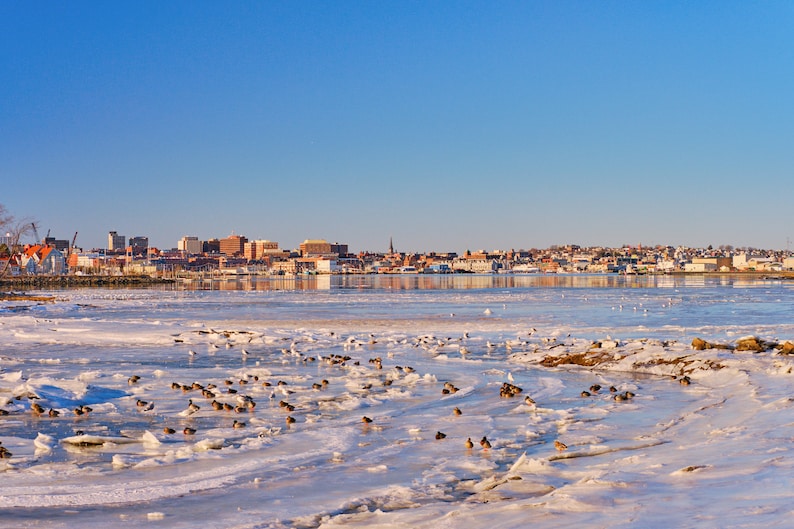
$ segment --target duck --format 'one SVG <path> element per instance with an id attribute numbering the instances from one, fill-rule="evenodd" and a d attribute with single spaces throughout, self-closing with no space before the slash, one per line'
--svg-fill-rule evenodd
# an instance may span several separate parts
<path id="1" fill-rule="evenodd" d="M 446 438 L 446 434 L 445 434 L 442 432 L 438 431 L 435 435 L 435 439 L 440 440 Z"/>
<path id="2" fill-rule="evenodd" d="M 563 451 L 567 449 L 568 448 L 567 445 L 566 445 L 558 440 L 555 440 L 554 444 L 555 448 L 559 451 Z"/>
<path id="3" fill-rule="evenodd" d="M 186 435 L 193 435 L 195 434 L 197 430 L 193 428 L 189 427 L 185 427 L 183 430 L 183 434 Z"/>
<path id="4" fill-rule="evenodd" d="M 40 405 L 35 402 L 31 404 L 31 411 L 36 414 L 41 414 L 45 412 L 44 408 Z"/>
<path id="5" fill-rule="evenodd" d="M 489 440 L 488 440 L 486 436 L 482 436 L 484 437 L 480 440 L 480 445 L 485 449 L 490 449 L 492 445 L 491 444 Z"/>
<path id="6" fill-rule="evenodd" d="M 164 433 L 168 435 L 173 434 L 176 432 L 175 429 L 168 427 L 164 427 L 163 430 Z"/>
<path id="7" fill-rule="evenodd" d="M 474 445 L 470 437 L 466 439 L 465 446 L 468 449 L 472 449 Z"/>
<path id="8" fill-rule="evenodd" d="M 373 421 L 372 419 L 366 416 L 363 416 L 362 418 L 362 422 L 366 424 L 372 423 Z"/>
<path id="9" fill-rule="evenodd" d="M 246 423 L 235 420 L 233 422 L 233 428 L 237 429 L 244 428 L 246 427 Z"/>
<path id="10" fill-rule="evenodd" d="M 463 415 L 462 414 L 462 412 L 459 407 L 455 407 L 453 410 L 453 414 L 457 416 Z"/>

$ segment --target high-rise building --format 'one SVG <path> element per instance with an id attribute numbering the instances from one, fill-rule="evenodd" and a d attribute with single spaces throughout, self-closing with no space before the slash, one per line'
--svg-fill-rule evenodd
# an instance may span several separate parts
<path id="1" fill-rule="evenodd" d="M 300 244 L 301 257 L 318 256 L 327 255 L 331 253 L 331 246 L 326 240 L 306 240 Z"/>
<path id="2" fill-rule="evenodd" d="M 108 245 L 107 249 L 110 251 L 121 251 L 125 250 L 126 246 L 125 241 L 126 237 L 123 235 L 118 235 L 116 231 L 110 231 L 108 235 Z"/>
<path id="3" fill-rule="evenodd" d="M 215 254 L 220 253 L 220 241 L 214 238 L 204 242 L 203 247 L 203 252 L 209 254 Z"/>
<path id="4" fill-rule="evenodd" d="M 193 255 L 202 253 L 204 248 L 204 243 L 194 236 L 185 236 L 178 241 L 178 245 L 177 247 L 179 251 L 184 251 L 185 253 Z"/>
<path id="5" fill-rule="evenodd" d="M 247 238 L 243 236 L 233 234 L 228 237 L 220 240 L 220 253 L 229 256 L 242 256 L 244 252 L 244 246 L 246 242 L 248 242 Z"/>
<path id="6" fill-rule="evenodd" d="M 343 244 L 336 242 L 330 245 L 330 249 L 331 253 L 338 255 L 336 256 L 344 257 L 349 253 L 347 244 Z"/>
<path id="7" fill-rule="evenodd" d="M 268 254 L 281 253 L 278 247 L 278 243 L 273 241 L 265 240 L 257 240 L 244 243 L 244 256 L 250 260 L 259 260 Z"/>

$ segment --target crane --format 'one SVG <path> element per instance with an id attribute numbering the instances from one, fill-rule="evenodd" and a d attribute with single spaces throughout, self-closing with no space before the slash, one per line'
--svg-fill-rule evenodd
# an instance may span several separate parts
<path id="1" fill-rule="evenodd" d="M 31 225 L 33 232 L 35 238 L 37 243 L 40 241 L 39 236 L 36 225 L 32 221 Z"/>
<path id="2" fill-rule="evenodd" d="M 72 242 L 69 251 L 70 255 L 73 252 L 76 244 L 76 240 L 77 238 L 78 232 L 76 231 L 72 240 Z"/>

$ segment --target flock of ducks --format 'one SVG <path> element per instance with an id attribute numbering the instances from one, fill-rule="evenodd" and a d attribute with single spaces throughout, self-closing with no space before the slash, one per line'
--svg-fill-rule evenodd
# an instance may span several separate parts
<path id="1" fill-rule="evenodd" d="M 268 381 L 260 381 L 258 376 L 245 375 L 237 381 L 226 379 L 217 384 L 193 382 L 188 384 L 173 381 L 170 386 L 172 390 L 190 394 L 186 407 L 179 415 L 180 419 L 190 419 L 202 409 L 238 414 L 255 412 L 257 404 L 253 397 L 244 390 L 255 387 L 268 388 L 273 385 Z M 300 352 L 298 342 L 293 339 L 289 347 L 280 349 L 283 354 L 294 357 L 303 363 L 318 362 L 337 368 L 362 365 L 363 360 L 356 360 L 348 354 L 305 355 Z M 361 385 L 362 392 L 377 389 L 374 381 L 379 379 L 381 387 L 388 387 L 399 378 L 415 372 L 414 367 L 395 365 L 385 370 L 383 356 L 370 358 L 367 362 L 378 375 L 370 378 L 373 382 Z M 432 352 L 456 343 L 462 355 L 470 354 L 470 350 L 462 345 L 470 336 L 465 332 L 460 338 L 447 337 L 443 339 L 430 335 L 421 336 L 413 340 L 413 346 Z M 278 407 L 286 412 L 284 420 L 288 427 L 298 422 L 295 415 L 307 410 L 305 400 L 301 409 L 286 400 L 279 400 Z M 499 389 L 500 398 L 512 399 L 523 393 L 523 389 L 515 384 L 512 374 L 507 373 L 508 382 L 504 382 Z M 345 351 L 379 343 L 372 333 L 365 341 L 350 336 L 342 344 Z M 30 408 L 32 415 L 58 417 L 60 412 L 52 408 L 48 410 L 35 401 L 31 401 Z M 614 385 L 607 388 L 615 401 L 625 401 L 634 398 L 635 394 L 630 391 L 619 392 Z M 154 409 L 154 402 L 138 398 L 135 402 L 138 411 L 147 412 Z M 456 394 L 460 389 L 450 381 L 442 383 L 441 395 Z M 598 384 L 594 384 L 587 390 L 581 391 L 581 398 L 596 396 L 603 388 Z M 326 378 L 309 385 L 312 391 L 322 391 L 330 385 Z M 286 388 L 287 382 L 280 379 L 275 386 L 286 398 L 295 391 Z M 75 416 L 84 416 L 94 411 L 88 406 L 82 405 L 71 410 Z M 197 435 L 198 424 L 191 424 L 180 429 L 184 436 Z M 137 386 L 142 380 L 141 375 L 132 375 L 127 380 L 128 386 Z M 235 419 L 230 422 L 233 429 L 242 429 L 248 427 L 245 421 Z M 492 448 L 491 442 L 484 435 L 479 444 L 485 451 Z M 166 435 L 176 434 L 178 429 L 166 424 L 161 431 Z M 10 452 L 0 442 L 0 458 L 11 458 Z M 523 400 L 528 407 L 536 407 L 536 401 L 527 394 Z M 559 452 L 568 448 L 561 440 L 555 440 L 554 445 Z M 475 445 L 470 436 L 464 442 L 465 449 L 472 449 Z M 679 384 L 686 385 L 692 383 L 688 376 L 678 378 Z M 366 426 L 373 423 L 373 419 L 364 415 L 360 421 Z M 435 440 L 448 438 L 444 432 L 436 431 Z M 464 412 L 457 405 L 451 412 L 458 417 Z M 270 401 L 275 403 L 276 391 L 270 391 Z M 490 352 L 496 345 L 489 343 L 485 345 Z M 201 395 L 207 404 L 202 404 L 196 394 Z M 197 356 L 193 349 L 187 352 L 192 357 Z M 243 349 L 241 355 L 248 356 L 249 352 Z M 536 329 L 532 329 L 526 336 L 532 336 Z M 557 340 L 549 339 L 547 344 L 554 344 Z M 0 410 L 0 414 L 7 415 L 8 411 Z M 231 349 L 232 345 L 227 341 L 226 348 Z M 521 339 L 516 343 L 526 343 Z M 296 391 L 309 389 L 304 387 Z M 401 343 L 411 343 L 405 340 Z"/>

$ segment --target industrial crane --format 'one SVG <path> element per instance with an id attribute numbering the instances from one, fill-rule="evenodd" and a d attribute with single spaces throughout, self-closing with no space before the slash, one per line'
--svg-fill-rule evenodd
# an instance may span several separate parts
<path id="1" fill-rule="evenodd" d="M 72 240 L 72 242 L 69 251 L 70 256 L 71 254 L 74 250 L 76 243 L 78 232 L 76 231 Z"/>
<path id="2" fill-rule="evenodd" d="M 41 241 L 40 240 L 36 225 L 34 224 L 36 223 L 31 223 L 32 230 L 37 243 Z"/>

